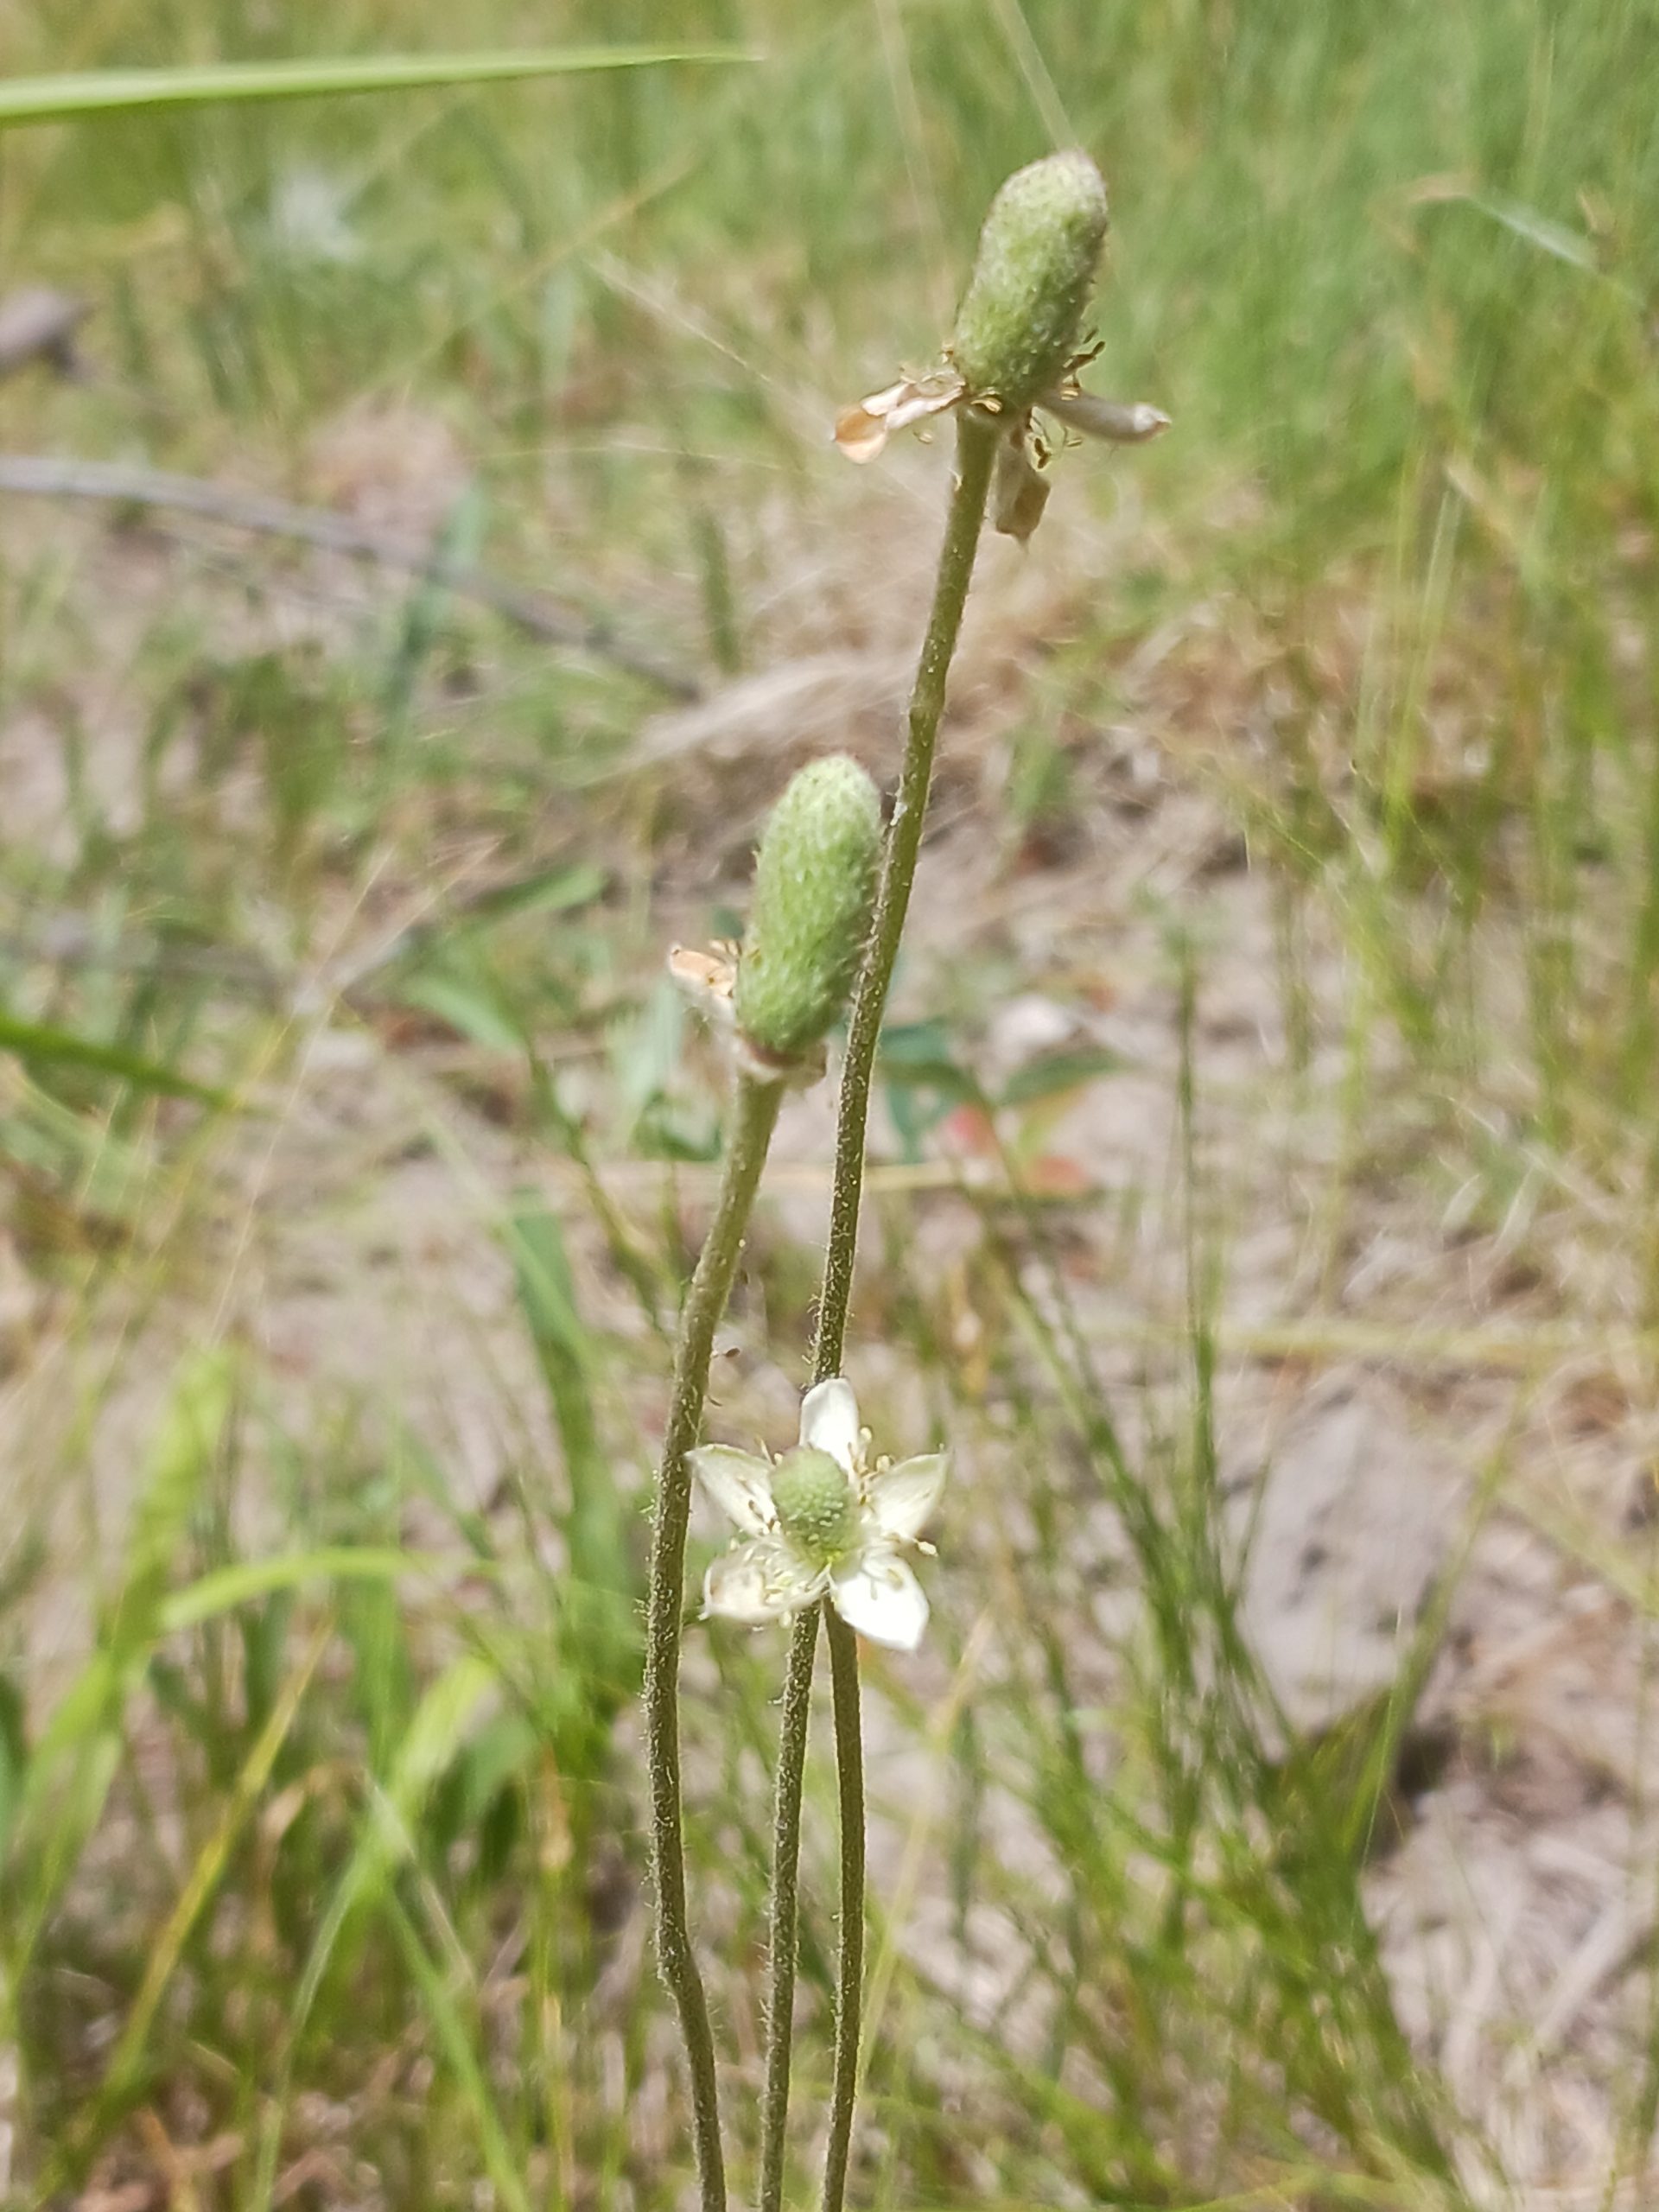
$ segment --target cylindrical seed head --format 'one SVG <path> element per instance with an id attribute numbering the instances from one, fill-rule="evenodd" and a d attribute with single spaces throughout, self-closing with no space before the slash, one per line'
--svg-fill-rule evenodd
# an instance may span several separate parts
<path id="1" fill-rule="evenodd" d="M 973 397 L 995 397 L 1007 411 L 1025 410 L 1060 376 L 1075 350 L 1109 224 L 1106 187 L 1092 159 L 1079 150 L 1042 158 L 1010 176 L 995 197 L 982 229 L 975 269 L 960 308 L 950 351 Z"/>
<path id="2" fill-rule="evenodd" d="M 868 773 L 847 756 L 830 756 L 810 764 L 791 780 L 766 826 L 759 850 L 750 923 L 738 969 L 735 993 L 736 1023 L 742 1036 L 766 1060 L 785 1064 L 797 1060 L 822 1039 L 844 1006 L 867 943 L 875 885 L 881 830 L 880 798 Z"/>

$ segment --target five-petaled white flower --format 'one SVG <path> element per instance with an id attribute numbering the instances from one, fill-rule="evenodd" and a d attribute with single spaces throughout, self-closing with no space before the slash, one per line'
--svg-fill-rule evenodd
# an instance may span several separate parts
<path id="1" fill-rule="evenodd" d="M 696 1481 L 739 1531 L 739 1541 L 711 1564 L 704 1583 L 704 1611 L 756 1626 L 791 1617 L 825 1595 L 849 1625 L 874 1642 L 908 1652 L 918 1647 L 928 1618 L 928 1601 L 899 1548 L 918 1543 L 947 1477 L 948 1455 L 943 1452 L 894 1463 L 871 1456 L 852 1386 L 835 1376 L 808 1390 L 802 1403 L 799 1446 L 776 1462 L 725 1446 L 704 1446 L 688 1455 Z"/>

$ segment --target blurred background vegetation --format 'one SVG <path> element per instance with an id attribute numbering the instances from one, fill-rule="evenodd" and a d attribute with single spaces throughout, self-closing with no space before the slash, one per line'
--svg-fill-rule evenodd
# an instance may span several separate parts
<path id="1" fill-rule="evenodd" d="M 673 1314 L 720 1141 L 720 1065 L 660 981 L 664 947 L 736 927 L 757 820 L 805 753 L 846 746 L 887 777 L 947 460 L 919 445 L 853 473 L 827 438 L 836 406 L 931 359 L 996 183 L 1054 143 L 1093 151 L 1115 195 L 1094 385 L 1174 416 L 1158 446 L 1110 461 L 1075 453 L 1031 556 L 988 545 L 885 1077 L 874 1243 L 854 1310 L 852 1370 L 884 1442 L 957 1446 L 929 1657 L 875 1669 L 874 1992 L 856 2198 L 871 2205 L 1642 2203 L 1659 2092 L 1641 1729 L 1651 1619 L 1659 1021 L 1659 10 L 1649 0 L 1402 0 L 1379 10 L 1232 0 L 639 0 L 443 10 L 430 0 L 99 0 L 0 17 L 6 74 L 455 48 L 645 42 L 746 54 L 537 84 L 103 118 L 0 137 L 0 271 L 86 308 L 65 343 L 0 378 L 0 1382 L 7 1506 L 0 1557 L 0 2138 L 12 2201 L 99 2206 L 671 2206 L 689 2181 L 678 2074 L 646 1947 L 634 1707 L 644 1505 Z M 1358 1372 L 1457 1462 L 1459 1514 L 1365 1698 L 1301 1713 L 1250 1635 L 1236 1421 Z M 693 1643 L 693 1866 L 746 2171 L 778 1649 L 709 1631 Z M 829 1124 L 800 1102 L 727 1335 L 715 1433 L 782 1441 L 804 1371 Z M 1525 1942 L 1467 1870 L 1539 1826 L 1618 1872 L 1590 1924 L 1528 1897 Z M 1610 1640 L 1578 1719 L 1548 1724 L 1473 1658 L 1590 1617 Z M 826 2017 L 833 1798 L 811 1781 L 804 2020 Z M 1396 1866 L 1431 1796 L 1463 1839 L 1407 1928 Z M 16 456 L 122 465 L 118 499 L 8 493 Z M 1624 1765 L 1585 1747 L 1592 1707 L 1630 1723 Z M 817 2077 L 809 2037 L 795 2189 L 810 2188 Z M 1578 1779 L 1529 1798 L 1541 1731 Z M 190 514 L 156 471 L 213 484 L 231 504 Z"/>

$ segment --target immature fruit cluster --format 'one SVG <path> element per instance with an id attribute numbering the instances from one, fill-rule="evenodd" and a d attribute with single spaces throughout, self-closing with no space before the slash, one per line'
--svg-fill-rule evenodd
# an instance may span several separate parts
<path id="1" fill-rule="evenodd" d="M 830 1564 L 850 1545 L 856 1533 L 856 1514 L 847 1471 L 827 1452 L 804 1446 L 786 1454 L 774 1468 L 772 1482 L 772 1500 L 783 1530 L 798 1548 L 820 1566 Z"/>
<path id="2" fill-rule="evenodd" d="M 1094 283 L 1108 225 L 1107 194 L 1100 173 L 1086 153 L 1072 150 L 1042 159 L 1014 174 L 997 192 L 984 223 L 974 271 L 960 308 L 950 352 L 973 398 L 995 397 L 1010 413 L 1026 410 L 1063 374 L 1076 350 L 1082 321 Z"/>
<path id="3" fill-rule="evenodd" d="M 767 823 L 759 850 L 750 920 L 735 984 L 735 1023 L 744 1040 L 763 1061 L 785 1066 L 812 1052 L 841 1013 L 855 980 L 868 934 L 882 830 L 879 796 L 868 774 L 849 757 L 830 756 L 811 763 L 791 779 Z"/>

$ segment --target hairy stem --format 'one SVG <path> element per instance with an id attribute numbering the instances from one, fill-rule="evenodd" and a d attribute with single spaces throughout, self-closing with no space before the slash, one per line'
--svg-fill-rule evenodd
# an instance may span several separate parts
<path id="1" fill-rule="evenodd" d="M 837 1764 L 841 1859 L 839 1949 L 837 1961 L 833 2084 L 822 2196 L 823 2212 L 842 2212 L 845 2196 L 859 2072 L 863 1964 L 866 1839 L 858 1651 L 855 1632 L 826 1606 L 825 1619 L 830 1660 Z"/>
<path id="2" fill-rule="evenodd" d="M 804 1774 L 820 1608 L 814 1605 L 797 1620 L 789 1647 L 778 1750 L 766 2026 L 766 2068 L 760 2120 L 760 2148 L 758 2212 L 782 2212 L 798 1923 L 798 1866 Z"/>
<path id="3" fill-rule="evenodd" d="M 897 798 L 887 838 L 872 938 L 854 1001 L 839 1099 L 831 1211 L 815 1361 L 817 1379 L 840 1373 L 855 1265 L 870 1096 L 880 1032 L 913 883 L 950 659 L 957 644 L 985 510 L 995 450 L 995 432 L 964 413 L 959 416 L 957 463 L 931 613 L 909 707 L 907 740 Z M 842 1873 L 833 2086 L 823 2188 L 823 2212 L 842 2212 L 858 2078 L 864 1942 L 865 1815 L 857 1644 L 855 1634 L 826 1608 L 836 1748 Z"/>
<path id="4" fill-rule="evenodd" d="M 959 417 L 958 460 L 931 609 L 909 708 L 907 741 L 894 812 L 887 834 L 875 917 L 854 1006 L 840 1093 L 831 1216 L 815 1354 L 815 1381 L 841 1371 L 855 1259 L 868 1109 L 876 1047 L 913 880 L 950 662 L 955 650 L 985 510 L 995 449 L 995 431 L 967 415 Z M 808 1706 L 820 1610 L 830 1633 L 841 1808 L 842 1908 L 834 2088 L 823 2197 L 827 2212 L 838 2212 L 844 2196 L 856 2088 L 863 1957 L 864 1812 L 856 1642 L 825 1606 L 807 1611 L 796 1624 L 790 1648 L 776 1782 L 766 2077 L 763 2107 L 760 2212 L 778 2212 L 781 2200 L 797 1944 L 798 1853 Z"/>
<path id="5" fill-rule="evenodd" d="M 855 997 L 839 1097 L 830 1219 L 815 1357 L 815 1377 L 820 1380 L 840 1373 L 855 1264 L 868 1111 L 879 1035 L 907 911 L 919 847 L 949 667 L 957 644 L 983 517 L 995 450 L 996 432 L 969 413 L 959 415 L 957 464 L 931 609 L 908 709 L 908 734 L 899 790 L 887 836 L 872 937 Z"/>
<path id="6" fill-rule="evenodd" d="M 713 2036 L 706 1993 L 690 1944 L 687 1910 L 677 1696 L 690 1477 L 687 1457 L 700 1433 L 715 1333 L 724 1311 L 782 1096 L 781 1084 L 738 1081 L 735 1110 L 715 1214 L 683 1304 L 675 1361 L 671 1405 L 658 1482 L 650 1567 L 644 1705 L 651 1803 L 651 1853 L 660 1968 L 677 2007 L 688 2061 L 702 2212 L 724 2212 L 726 2196 Z"/>

